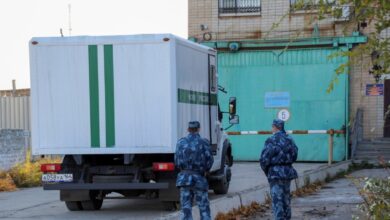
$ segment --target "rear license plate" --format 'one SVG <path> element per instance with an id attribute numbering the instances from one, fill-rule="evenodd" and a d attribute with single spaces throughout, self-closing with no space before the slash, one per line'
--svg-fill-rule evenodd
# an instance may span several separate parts
<path id="1" fill-rule="evenodd" d="M 73 180 L 73 174 L 43 174 L 42 177 L 42 182 L 72 182 Z"/>

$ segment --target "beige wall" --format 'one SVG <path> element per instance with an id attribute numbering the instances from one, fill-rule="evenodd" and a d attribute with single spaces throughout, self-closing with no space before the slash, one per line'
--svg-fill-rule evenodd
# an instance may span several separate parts
<path id="1" fill-rule="evenodd" d="M 283 39 L 288 38 L 292 39 L 304 37 L 311 37 L 313 32 L 315 14 L 301 12 L 289 13 L 290 8 L 289 4 L 289 0 L 261 0 L 262 7 L 261 14 L 246 16 L 245 14 L 237 15 L 218 15 L 218 0 L 189 0 L 189 37 L 196 37 L 200 43 L 203 39 L 203 33 L 211 33 L 214 41 L 221 41 L 251 39 Z M 366 96 L 365 93 L 366 84 L 375 83 L 374 78 L 367 73 L 371 65 L 370 56 L 361 57 L 351 64 L 350 71 L 350 117 L 352 122 L 358 107 L 364 108 L 364 138 L 370 139 L 383 136 L 383 100 L 384 96 Z M 320 31 L 320 36 L 350 36 L 356 26 L 344 21 L 345 22 L 336 21 L 332 18 L 328 18 L 318 23 Z M 202 24 L 208 26 L 207 30 L 202 31 L 200 27 Z M 366 28 L 363 32 L 368 33 L 371 28 Z M 274 23 L 279 23 L 278 27 L 272 27 Z M 390 36 L 390 31 L 386 33 Z"/>
<path id="2" fill-rule="evenodd" d="M 372 84 L 376 83 L 373 77 L 368 74 L 371 65 L 370 56 L 365 56 L 356 59 L 351 66 L 350 75 L 350 116 L 352 123 L 358 108 L 362 108 L 364 110 L 363 121 L 364 134 L 364 138 L 369 139 L 383 136 L 383 126 L 384 122 L 383 118 L 384 114 L 384 96 L 366 96 L 366 84 Z"/>
<path id="3" fill-rule="evenodd" d="M 362 108 L 364 111 L 363 122 L 364 134 L 364 138 L 371 139 L 379 137 L 383 137 L 384 115 L 384 96 L 366 96 L 366 84 L 372 84 L 376 83 L 373 76 L 369 75 L 369 71 L 372 66 L 370 54 L 364 56 L 358 57 L 352 62 L 350 69 L 350 103 L 351 121 L 353 121 L 355 115 L 358 108 Z M 374 31 L 373 29 L 373 25 L 371 25 L 367 28 L 362 33 L 367 34 Z M 383 37 L 386 38 L 390 37 L 390 29 L 383 32 Z M 384 83 L 382 79 L 379 83 Z"/>
<path id="4" fill-rule="evenodd" d="M 17 96 L 30 96 L 30 89 L 16 89 L 15 92 L 12 90 L 0 90 L 0 97 Z"/>

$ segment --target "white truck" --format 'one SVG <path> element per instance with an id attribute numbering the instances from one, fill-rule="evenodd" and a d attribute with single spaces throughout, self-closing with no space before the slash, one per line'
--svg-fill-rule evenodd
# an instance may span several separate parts
<path id="1" fill-rule="evenodd" d="M 168 34 L 157 35 L 52 37 L 34 38 L 29 42 L 30 54 L 32 116 L 32 150 L 34 155 L 63 155 L 62 164 L 43 164 L 41 168 L 43 185 L 44 190 L 60 190 L 60 201 L 65 201 L 67 208 L 72 211 L 81 210 L 97 210 L 101 208 L 103 200 L 113 191 L 127 197 L 139 197 L 159 199 L 171 208 L 179 201 L 179 194 L 175 184 L 177 171 L 174 166 L 174 156 L 177 140 L 187 135 L 187 123 L 193 119 L 201 122 L 201 136 L 210 141 L 215 161 L 208 178 L 211 189 L 218 194 L 227 193 L 231 176 L 230 168 L 233 164 L 232 147 L 221 126 L 222 113 L 219 109 L 216 58 L 216 50 Z M 235 98 L 231 98 L 229 105 L 229 117 L 232 123 L 239 123 L 235 114 Z"/>

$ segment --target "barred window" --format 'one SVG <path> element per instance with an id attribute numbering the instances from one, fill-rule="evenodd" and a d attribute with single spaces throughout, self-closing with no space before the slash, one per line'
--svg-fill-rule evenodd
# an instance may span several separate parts
<path id="1" fill-rule="evenodd" d="M 236 13 L 260 13 L 261 11 L 261 0 L 219 0 L 219 14 Z"/>

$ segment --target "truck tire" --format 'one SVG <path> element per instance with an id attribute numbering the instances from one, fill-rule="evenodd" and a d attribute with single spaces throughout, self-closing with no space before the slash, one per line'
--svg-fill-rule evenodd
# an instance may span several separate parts
<path id="1" fill-rule="evenodd" d="M 223 174 L 223 177 L 215 182 L 213 185 L 213 189 L 215 194 L 227 194 L 229 188 L 231 177 L 230 163 L 231 164 L 232 164 L 231 157 L 228 153 L 228 150 L 225 146 L 223 153 L 224 156 L 223 156 L 221 164 L 222 164 L 221 170 L 218 172 L 221 174 Z"/>
<path id="2" fill-rule="evenodd" d="M 71 155 L 66 155 L 63 160 L 62 162 L 62 166 L 63 168 L 60 173 L 72 173 L 75 180 L 78 180 L 80 177 L 81 172 L 77 170 L 79 169 L 74 169 L 74 166 L 76 166 L 76 163 Z M 79 211 L 84 210 L 80 201 L 65 201 L 65 204 L 66 206 L 69 211 Z"/>
<path id="3" fill-rule="evenodd" d="M 229 189 L 230 183 L 230 179 L 231 173 L 230 168 L 226 165 L 225 164 L 225 169 L 223 177 L 219 180 L 216 181 L 213 186 L 214 186 L 213 189 L 215 194 L 227 194 Z"/>
<path id="4" fill-rule="evenodd" d="M 66 206 L 69 211 L 79 211 L 83 210 L 83 208 L 81 204 L 81 202 L 73 201 L 65 201 Z"/>
<path id="5" fill-rule="evenodd" d="M 180 202 L 172 201 L 164 201 L 163 204 L 165 210 L 168 211 L 176 211 L 180 210 Z"/>
<path id="6" fill-rule="evenodd" d="M 97 192 L 96 191 L 90 191 L 90 200 L 82 201 L 81 202 L 81 203 L 83 210 L 100 210 L 102 206 L 103 202 L 103 199 L 100 199 L 96 198 L 97 194 Z"/>

